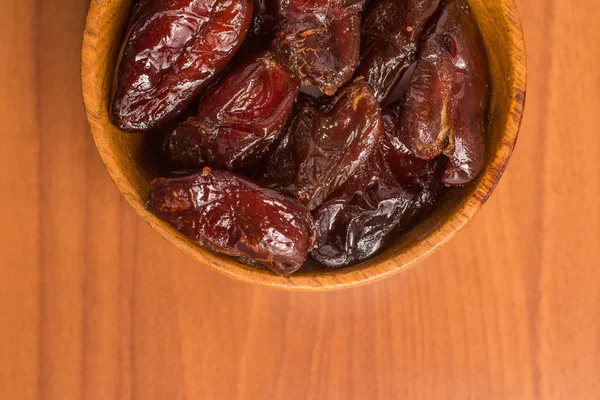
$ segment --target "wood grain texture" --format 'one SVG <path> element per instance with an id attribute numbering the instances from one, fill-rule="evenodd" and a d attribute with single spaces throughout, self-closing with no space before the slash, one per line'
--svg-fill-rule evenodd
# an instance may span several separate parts
<path id="1" fill-rule="evenodd" d="M 239 283 L 197 265 L 151 230 L 120 197 L 95 151 L 84 114 L 79 81 L 81 35 L 88 5 L 86 0 L 6 0 L 0 14 L 0 124 L 3 143 L 0 147 L 0 188 L 6 197 L 0 215 L 2 221 L 0 299 L 0 399 L 50 400 L 207 399 L 596 399 L 600 393 L 600 146 L 598 100 L 600 96 L 600 45 L 596 26 L 600 12 L 594 1 L 522 0 L 518 2 L 527 42 L 529 73 L 527 108 L 518 146 L 495 195 L 460 235 L 421 265 L 394 277 L 365 287 L 330 293 L 287 293 Z"/>

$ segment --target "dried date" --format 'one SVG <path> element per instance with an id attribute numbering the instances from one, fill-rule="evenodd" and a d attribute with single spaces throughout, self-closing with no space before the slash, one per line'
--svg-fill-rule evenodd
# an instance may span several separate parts
<path id="1" fill-rule="evenodd" d="M 463 185 L 474 179 L 483 167 L 485 155 L 485 143 L 484 139 L 486 114 L 489 98 L 489 75 L 487 58 L 480 33 L 468 6 L 464 0 L 449 0 L 444 3 L 436 26 L 427 34 L 415 72 L 408 87 L 403 106 L 402 123 L 402 133 L 407 145 L 418 157 L 430 159 L 444 153 L 449 159 L 443 180 L 448 185 Z"/>
<path id="2" fill-rule="evenodd" d="M 439 0 L 376 0 L 370 2 L 363 16 L 361 43 L 361 58 L 355 76 L 363 76 L 371 86 L 378 101 L 383 104 L 409 67 L 416 60 L 418 45 L 427 22 L 439 6 Z"/>
<path id="3" fill-rule="evenodd" d="M 263 188 L 244 178 L 230 172 L 215 171 L 205 168 L 201 173 L 171 178 L 158 178 L 152 184 L 146 207 L 151 212 L 189 238 L 208 249 L 238 258 L 247 263 L 261 265 L 278 274 L 290 274 L 298 270 L 303 264 L 314 243 L 314 222 L 309 212 L 296 202 L 272 190 Z"/>
<path id="4" fill-rule="evenodd" d="M 360 50 L 360 14 L 364 6 L 365 0 L 278 0 L 278 8 L 279 24 L 274 42 L 274 49 L 293 71 L 302 78 L 304 84 L 314 86 L 327 95 L 333 95 L 343 85 L 351 79 L 358 62 Z"/>
<path id="5" fill-rule="evenodd" d="M 268 185 L 297 199 L 311 210 L 315 208 L 338 188 L 363 165 L 375 148 L 383 131 L 380 108 L 369 87 L 364 80 L 360 79 L 343 89 L 335 98 L 327 98 L 322 101 L 316 101 L 305 97 L 301 100 L 281 141 L 273 153 L 268 165 L 264 180 Z"/>
<path id="6" fill-rule="evenodd" d="M 269 52 L 252 58 L 228 75 L 201 99 L 197 115 L 189 118 L 168 136 L 165 147 L 166 154 L 172 165 L 179 169 L 197 169 L 205 165 L 234 170 L 241 170 L 257 162 L 280 136 L 291 111 L 300 86 L 299 79 L 292 77 L 289 70 L 274 59 Z"/>
<path id="7" fill-rule="evenodd" d="M 369 159 L 366 165 L 318 208 L 313 213 L 316 223 L 316 242 L 311 256 L 325 266 L 337 268 L 351 265 L 369 258 L 378 252 L 398 234 L 408 229 L 433 208 L 445 191 L 441 179 L 444 169 L 444 159 L 429 161 L 421 160 L 412 155 L 399 138 L 399 119 L 397 113 L 385 111 L 383 118 L 385 131 L 376 150 Z"/>
<path id="8" fill-rule="evenodd" d="M 135 132 L 159 128 L 188 106 L 200 92 L 232 58 L 244 39 L 252 18 L 253 6 L 252 0 L 145 0 L 135 10 L 123 48 L 118 67 L 112 104 L 112 118 L 119 129 Z"/>
<path id="9" fill-rule="evenodd" d="M 423 172 L 430 166 L 431 162 L 417 157 L 408 149 L 401 135 L 401 109 L 396 105 L 385 108 L 382 114 L 382 118 L 384 123 L 384 132 L 378 146 L 378 150 L 383 158 L 381 161 L 386 163 L 390 172 L 392 173 L 396 181 L 406 188 L 411 188 L 412 185 L 416 185 L 416 191 L 421 190 L 423 186 L 422 181 Z"/>

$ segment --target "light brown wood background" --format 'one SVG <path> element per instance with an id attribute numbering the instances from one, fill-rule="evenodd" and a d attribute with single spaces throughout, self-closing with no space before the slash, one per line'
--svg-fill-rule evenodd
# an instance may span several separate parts
<path id="1" fill-rule="evenodd" d="M 459 237 L 421 265 L 386 281 L 357 289 L 324 294 L 286 293 L 238 283 L 201 267 L 170 246 L 134 215 L 113 186 L 94 148 L 84 114 L 80 91 L 79 54 L 88 0 L 3 0 L 0 6 L 0 318 L 0 399 L 89 400 L 158 399 L 600 399 L 600 66 L 600 9 L 595 0 L 519 0 L 529 58 L 529 86 L 524 124 L 514 157 L 495 195 Z"/>

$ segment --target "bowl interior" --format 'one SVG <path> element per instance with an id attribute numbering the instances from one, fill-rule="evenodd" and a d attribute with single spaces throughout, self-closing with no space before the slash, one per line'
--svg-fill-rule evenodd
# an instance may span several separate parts
<path id="1" fill-rule="evenodd" d="M 108 116 L 108 107 L 115 65 L 132 5 L 132 0 L 96 0 L 91 3 L 85 32 L 82 56 L 82 84 L 88 118 L 97 147 L 110 174 L 125 198 L 148 223 L 169 241 L 204 265 L 244 281 L 295 290 L 328 290 L 353 286 L 380 279 L 407 268 L 445 243 L 468 222 L 490 195 L 505 169 L 517 139 L 525 97 L 526 74 L 522 32 L 514 0 L 468 0 L 482 33 L 489 58 L 492 82 L 492 93 L 488 132 L 488 158 L 485 168 L 476 181 L 462 188 L 451 191 L 437 210 L 406 234 L 399 236 L 393 244 L 376 257 L 350 268 L 331 271 L 305 271 L 289 277 L 282 277 L 237 262 L 227 257 L 202 249 L 145 210 L 144 204 L 151 180 L 157 176 L 156 162 L 148 149 L 153 139 L 147 135 L 124 133 L 112 126 Z"/>

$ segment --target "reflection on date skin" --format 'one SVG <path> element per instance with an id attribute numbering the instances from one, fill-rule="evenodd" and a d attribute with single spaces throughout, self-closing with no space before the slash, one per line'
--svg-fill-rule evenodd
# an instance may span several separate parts
<path id="1" fill-rule="evenodd" d="M 364 76 L 373 89 L 375 96 L 381 104 L 385 103 L 393 89 L 417 57 L 418 45 L 427 22 L 434 13 L 439 4 L 439 0 L 375 0 L 370 2 L 363 16 L 361 43 L 361 56 L 359 65 L 356 71 L 356 76 Z"/>
<path id="2" fill-rule="evenodd" d="M 400 118 L 394 110 L 385 110 L 383 117 L 385 131 L 376 150 L 368 160 L 365 166 L 313 212 L 315 218 L 317 235 L 312 257 L 323 265 L 336 268 L 348 266 L 372 257 L 400 233 L 408 229 L 434 207 L 445 192 L 445 187 L 441 181 L 445 163 L 442 158 L 429 161 L 415 158 L 400 139 Z"/>
<path id="3" fill-rule="evenodd" d="M 238 258 L 245 262 L 266 267 L 275 273 L 285 275 L 295 272 L 302 266 L 314 244 L 314 222 L 309 212 L 294 200 L 290 199 L 275 191 L 263 188 L 244 178 L 231 172 L 215 171 L 205 168 L 201 173 L 171 178 L 160 178 L 152 182 L 146 207 L 151 212 L 189 238 L 208 249 Z"/>
<path id="4" fill-rule="evenodd" d="M 269 148 L 280 136 L 291 111 L 300 86 L 300 80 L 291 76 L 290 71 L 274 59 L 270 53 L 264 53 L 258 56 L 253 57 L 218 83 L 201 99 L 197 115 L 189 118 L 168 136 L 165 147 L 166 154 L 172 165 L 179 169 L 197 169 L 205 165 L 234 170 L 242 170 L 260 160 Z"/>
<path id="5" fill-rule="evenodd" d="M 226 66 L 240 46 L 244 39 L 252 18 L 253 6 L 252 0 L 147 0 L 142 2 L 134 12 L 131 25 L 124 44 L 118 69 L 112 105 L 112 118 L 120 129 L 133 132 L 151 130 L 162 126 L 186 108 L 208 83 Z"/>
<path id="6" fill-rule="evenodd" d="M 476 177 L 483 167 L 485 159 L 485 119 L 489 98 L 489 73 L 487 59 L 480 33 L 465 0 L 449 0 L 444 2 L 436 25 L 427 34 L 415 72 L 408 87 L 402 111 L 402 133 L 407 145 L 419 158 L 430 159 L 444 153 L 449 159 L 443 180 L 448 185 L 460 185 L 468 183 Z"/>
<path id="7" fill-rule="evenodd" d="M 277 0 L 279 23 L 273 45 L 275 51 L 294 73 L 301 77 L 304 84 L 311 85 L 317 88 L 327 95 L 333 95 L 343 85 L 350 80 L 357 66 L 360 50 L 360 29 L 361 13 L 366 0 Z"/>
<path id="8" fill-rule="evenodd" d="M 280 143 L 273 152 L 264 179 L 268 185 L 297 199 L 311 210 L 319 205 L 361 167 L 375 148 L 383 131 L 380 108 L 367 83 L 360 78 L 344 89 L 334 98 L 324 98 L 322 102 L 303 97 Z"/>

